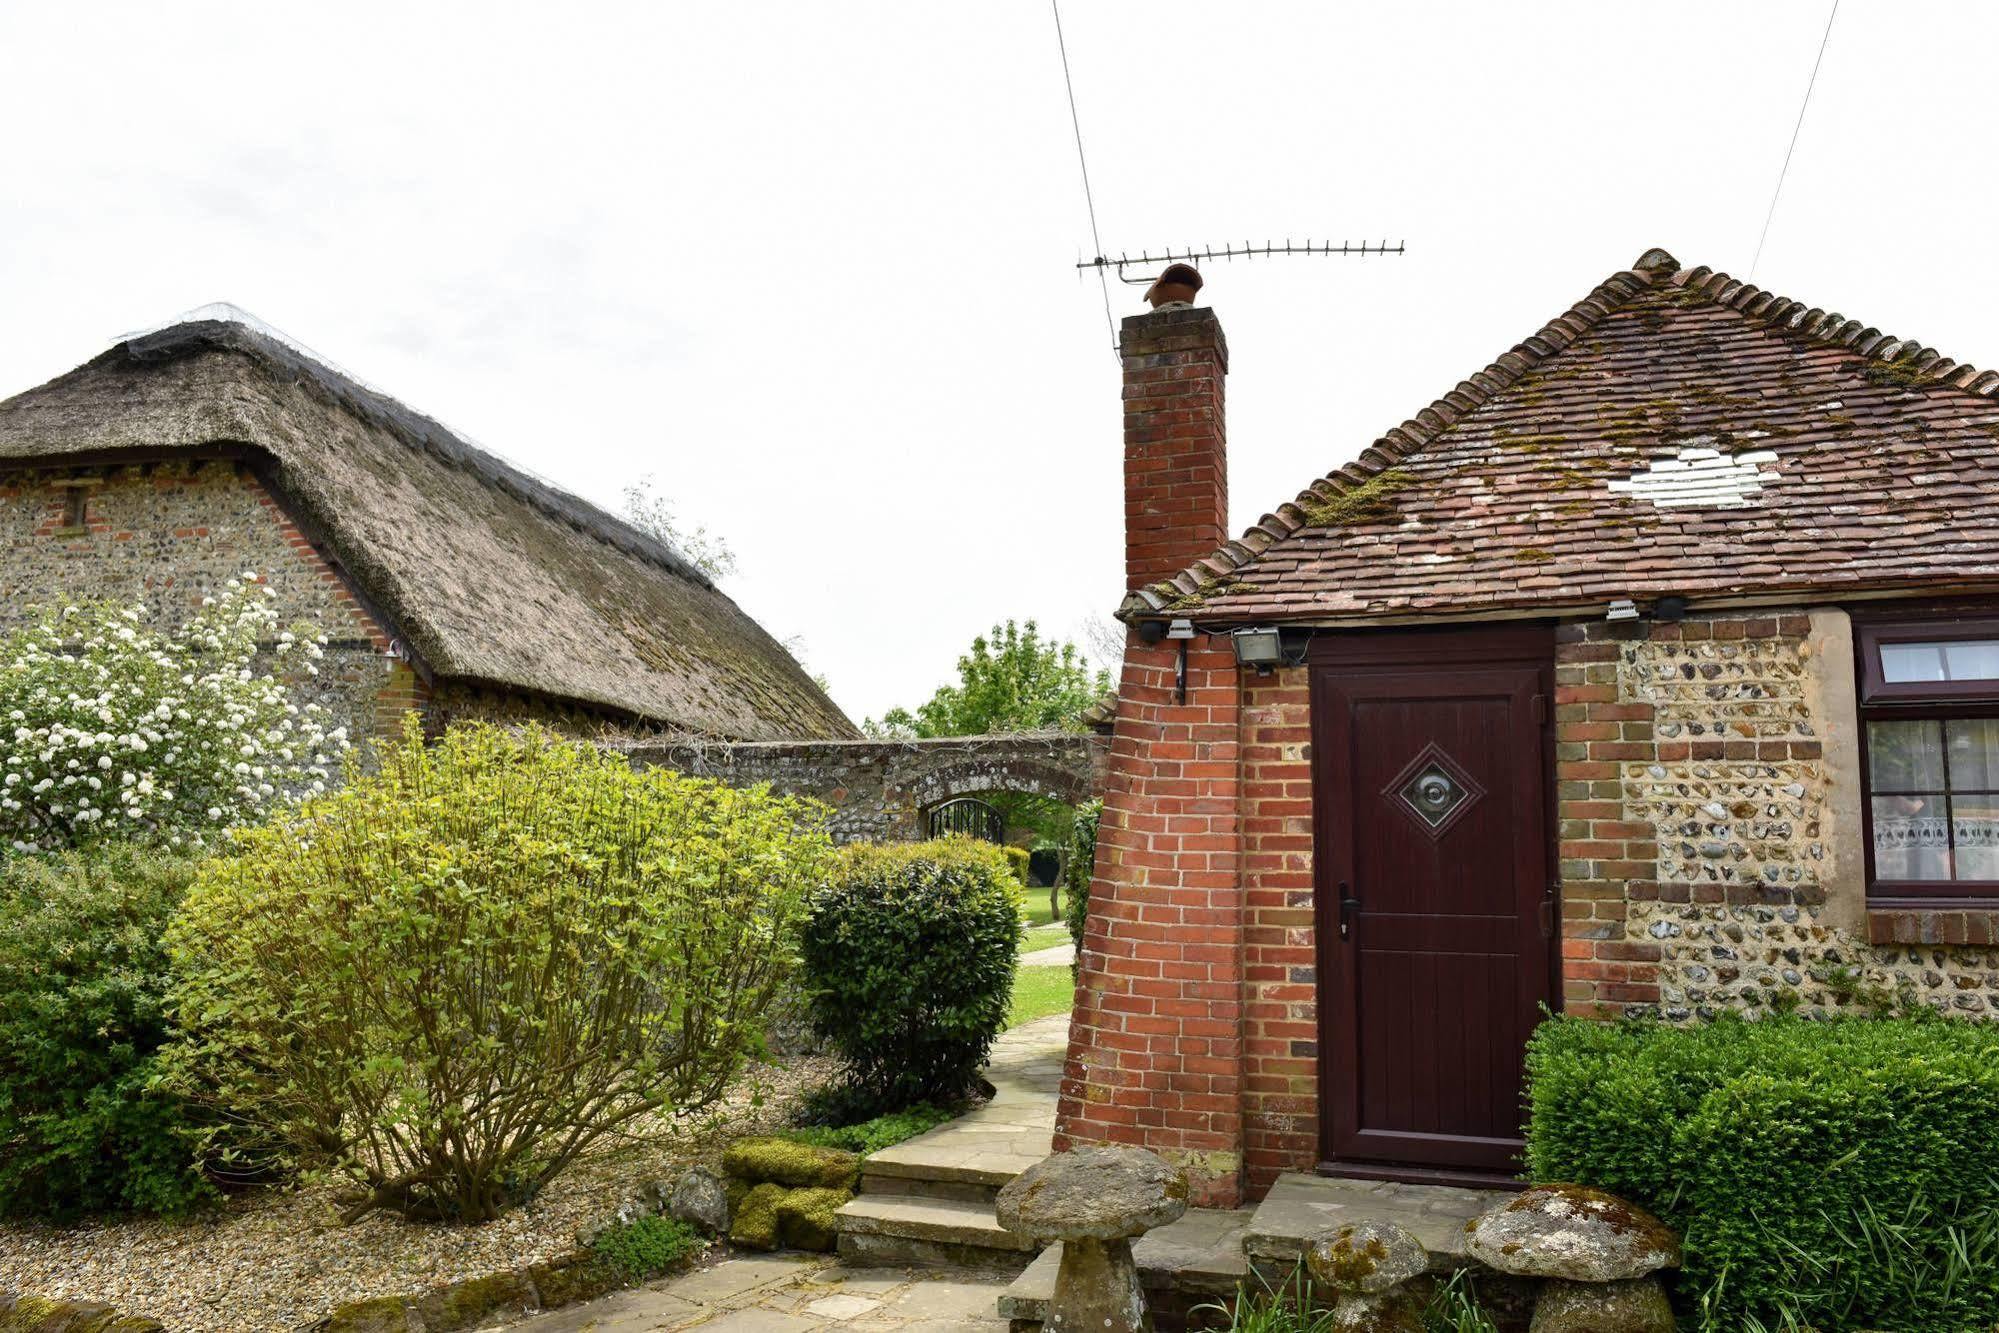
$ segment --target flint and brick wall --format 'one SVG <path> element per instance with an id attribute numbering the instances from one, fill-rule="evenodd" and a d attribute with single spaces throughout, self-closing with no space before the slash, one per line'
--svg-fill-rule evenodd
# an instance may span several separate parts
<path id="1" fill-rule="evenodd" d="M 0 473 L 0 630 L 23 623 L 32 608 L 89 599 L 144 602 L 156 626 L 177 626 L 233 577 L 252 570 L 275 592 L 282 619 L 313 624 L 330 637 L 318 676 L 295 681 L 300 697 L 326 707 L 330 726 L 344 726 L 356 740 L 393 725 L 403 706 L 422 706 L 426 690 L 407 665 L 393 656 L 390 638 L 255 475 L 235 461 L 217 460 L 82 470 Z M 67 523 L 73 488 L 83 493 L 83 523 Z"/>
<path id="2" fill-rule="evenodd" d="M 1851 631 L 1843 611 L 1798 611 L 1691 619 L 1678 624 L 1564 626 L 1558 651 L 1556 708 L 1561 829 L 1564 1000 L 1568 1011 L 1608 1016 L 1641 1011 L 1683 1021 L 1729 1008 L 1756 1012 L 1771 1006 L 1837 1013 L 1901 1003 L 1972 1015 L 1999 1012 L 1999 953 L 1988 913 L 1868 910 L 1866 894 Z"/>

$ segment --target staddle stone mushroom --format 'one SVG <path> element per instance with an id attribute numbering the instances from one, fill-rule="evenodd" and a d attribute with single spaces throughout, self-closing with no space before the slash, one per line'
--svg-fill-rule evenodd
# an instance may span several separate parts
<path id="1" fill-rule="evenodd" d="M 1476 1260 L 1505 1273 L 1546 1279 L 1536 1301 L 1532 1333 L 1592 1333 L 1599 1328 L 1640 1333 L 1668 1333 L 1674 1327 L 1665 1294 L 1654 1273 L 1681 1264 L 1681 1241 L 1671 1229 L 1648 1211 L 1604 1191 L 1572 1184 L 1545 1184 L 1528 1189 L 1467 1225 L 1467 1253 Z"/>
<path id="2" fill-rule="evenodd" d="M 1579 1282 L 1610 1282 L 1640 1277 L 1681 1264 L 1679 1236 L 1648 1211 L 1601 1190 L 1573 1184 L 1546 1184 L 1532 1187 L 1467 1224 L 1467 1251 L 1471 1257 L 1498 1271 L 1523 1276 L 1562 1279 Z"/>
<path id="3" fill-rule="evenodd" d="M 995 1216 L 1005 1229 L 1043 1241 L 1062 1241 L 1064 1248 L 1044 1325 L 1053 1333 L 1136 1333 L 1153 1328 L 1130 1247 L 1130 1239 L 1181 1217 L 1187 1209 L 1188 1184 L 1183 1173 L 1147 1150 L 1123 1147 L 1077 1149 L 1046 1158 L 1003 1187 L 998 1197 Z"/>
<path id="4" fill-rule="evenodd" d="M 1333 1295 L 1332 1327 L 1357 1333 L 1422 1333 L 1421 1307 L 1403 1287 L 1410 1280 L 1428 1270 L 1429 1253 L 1413 1234 L 1394 1223 L 1366 1221 L 1338 1226 L 1317 1234 L 1306 1248 L 1305 1263 L 1316 1284 Z"/>

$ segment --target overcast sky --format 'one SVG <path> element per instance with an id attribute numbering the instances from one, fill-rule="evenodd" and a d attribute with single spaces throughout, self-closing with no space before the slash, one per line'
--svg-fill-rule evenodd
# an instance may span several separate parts
<path id="1" fill-rule="evenodd" d="M 685 517 L 725 534 L 741 560 L 726 588 L 779 638 L 793 637 L 854 718 L 925 698 L 977 630 L 1011 615 L 1072 635 L 1121 596 L 1118 384 L 1098 286 L 1071 266 L 1093 252 L 1047 3 L 360 4 L 11 4 L 1 14 L 0 395 L 60 374 L 130 331 L 210 301 L 234 301 L 351 372 L 559 483 L 614 509 L 624 484 L 652 473 Z M 1112 250 L 1308 235 L 1408 241 L 1406 257 L 1209 264 L 1205 293 L 1229 334 L 1233 527 L 1241 530 L 1653 247 L 1745 277 L 1826 18 L 1826 0 L 1707 3 L 1068 3 L 1063 13 L 1104 244 Z M 1756 282 L 1981 365 L 1999 364 L 1989 255 L 1999 228 L 1989 162 L 1999 4 L 1844 0 Z M 1136 313 L 1140 289 L 1111 286 L 1115 312 Z"/>

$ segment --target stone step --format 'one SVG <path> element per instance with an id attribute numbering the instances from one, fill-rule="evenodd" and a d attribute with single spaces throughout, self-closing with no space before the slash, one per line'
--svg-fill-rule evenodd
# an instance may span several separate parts
<path id="1" fill-rule="evenodd" d="M 913 1176 L 902 1176 L 874 1170 L 871 1162 L 864 1162 L 859 1191 L 864 1194 L 887 1195 L 959 1201 L 986 1205 L 990 1209 L 997 1199 L 1001 1185 L 979 1180 L 932 1179 Z"/>
<path id="2" fill-rule="evenodd" d="M 839 1254 L 847 1261 L 870 1264 L 964 1265 L 1020 1269 L 1030 1262 L 1039 1248 L 1033 1241 L 999 1227 L 990 1202 L 864 1192 L 842 1206 L 836 1215 Z"/>
<path id="3" fill-rule="evenodd" d="M 1392 1222 L 1409 1230 L 1429 1250 L 1432 1272 L 1447 1272 L 1470 1262 L 1464 1250 L 1465 1225 L 1488 1209 L 1513 1197 L 1511 1192 L 1426 1184 L 1393 1183 L 1298 1174 L 1281 1175 L 1254 1213 L 1243 1237 L 1244 1252 L 1259 1268 L 1280 1273 L 1289 1272 L 1301 1258 L 1310 1239 L 1325 1230 L 1352 1222 Z"/>
<path id="4" fill-rule="evenodd" d="M 1133 1245 L 1133 1254 L 1155 1318 L 1174 1326 L 1188 1323 L 1187 1316 L 1194 1307 L 1231 1298 L 1249 1270 L 1241 1243 L 1251 1217 L 1251 1210 L 1192 1209 L 1177 1221 L 1141 1236 Z M 1063 1248 L 1059 1243 L 1049 1247 L 1000 1295 L 997 1312 L 1017 1329 L 1043 1323 Z"/>

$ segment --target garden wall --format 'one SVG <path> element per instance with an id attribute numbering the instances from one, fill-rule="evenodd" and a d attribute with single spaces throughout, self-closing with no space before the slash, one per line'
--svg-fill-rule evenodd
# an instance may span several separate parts
<path id="1" fill-rule="evenodd" d="M 739 785 L 769 782 L 777 791 L 819 799 L 832 809 L 832 832 L 838 841 L 915 839 L 924 836 L 924 811 L 953 797 L 1003 791 L 1036 793 L 1074 804 L 1103 792 L 1109 749 L 1108 739 L 1095 733 L 1052 732 L 912 740 L 860 740 L 769 742 L 631 741 L 619 747 L 637 764 L 662 766 Z"/>

